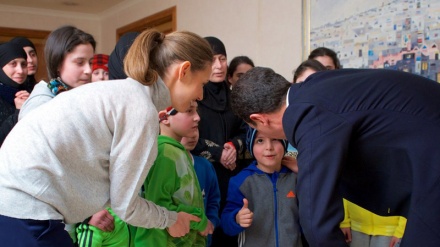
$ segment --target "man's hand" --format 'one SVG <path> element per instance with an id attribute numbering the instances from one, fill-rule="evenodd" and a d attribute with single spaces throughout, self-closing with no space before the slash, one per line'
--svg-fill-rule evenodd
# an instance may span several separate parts
<path id="1" fill-rule="evenodd" d="M 352 241 L 351 229 L 348 227 L 346 228 L 341 228 L 342 231 L 345 237 L 346 242 L 349 243 Z"/>
<path id="2" fill-rule="evenodd" d="M 189 214 L 185 212 L 179 212 L 177 215 L 177 221 L 171 226 L 167 228 L 168 233 L 173 237 L 181 237 L 189 233 L 190 229 L 190 222 L 192 221 L 196 222 L 200 222 L 201 219 L 196 216 Z"/>
<path id="3" fill-rule="evenodd" d="M 390 243 L 389 247 L 393 247 L 397 245 L 395 244 L 398 244 L 401 240 L 402 239 L 393 236 Z"/>
<path id="4" fill-rule="evenodd" d="M 248 201 L 245 197 L 243 200 L 243 206 L 237 214 L 236 217 L 236 221 L 241 227 L 246 228 L 250 226 L 251 226 L 253 219 L 253 213 L 248 207 Z"/>

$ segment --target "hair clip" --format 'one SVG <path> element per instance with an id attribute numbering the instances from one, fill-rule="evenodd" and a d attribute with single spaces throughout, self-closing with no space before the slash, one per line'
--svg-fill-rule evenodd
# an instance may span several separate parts
<path id="1" fill-rule="evenodd" d="M 159 119 L 159 123 L 163 121 L 168 119 L 168 116 L 171 116 L 177 114 L 177 110 L 176 110 L 171 106 L 170 106 L 165 109 L 166 113 L 164 114 L 160 114 Z"/>
<path id="2" fill-rule="evenodd" d="M 173 115 L 177 114 L 177 110 L 176 110 L 171 106 L 166 108 L 167 114 L 168 115 L 172 116 Z"/>

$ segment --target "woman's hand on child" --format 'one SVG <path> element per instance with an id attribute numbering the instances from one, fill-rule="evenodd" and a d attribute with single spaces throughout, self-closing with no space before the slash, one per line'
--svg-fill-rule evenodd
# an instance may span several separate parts
<path id="1" fill-rule="evenodd" d="M 94 214 L 89 221 L 88 224 L 96 227 L 104 231 L 108 232 L 113 231 L 114 227 L 114 219 L 112 215 L 106 210 L 104 209 Z"/>
<path id="2" fill-rule="evenodd" d="M 294 172 L 294 173 L 298 173 L 298 166 L 296 158 L 289 156 L 284 156 L 282 160 L 282 165 L 286 166 L 288 168 Z"/>
<path id="3" fill-rule="evenodd" d="M 393 247 L 397 245 L 399 242 L 400 244 L 401 238 L 398 238 L 393 236 L 390 243 L 389 247 Z"/>
<path id="4" fill-rule="evenodd" d="M 229 143 L 225 143 L 224 146 L 221 157 L 220 162 L 225 168 L 231 170 L 231 171 L 235 169 L 236 165 L 235 166 L 236 158 L 236 151 L 234 146 Z"/>
<path id="5" fill-rule="evenodd" d="M 190 229 L 190 222 L 192 221 L 196 222 L 200 222 L 200 218 L 196 216 L 189 214 L 185 212 L 178 212 L 176 222 L 171 226 L 167 228 L 168 233 L 173 237 L 181 237 L 189 233 Z"/>
<path id="6" fill-rule="evenodd" d="M 251 226 L 253 219 L 253 213 L 248 207 L 248 201 L 245 197 L 243 200 L 243 206 L 239 211 L 236 216 L 236 221 L 241 227 L 246 228 L 250 226 Z"/>
<path id="7" fill-rule="evenodd" d="M 351 229 L 349 227 L 348 227 L 341 228 L 342 231 L 345 237 L 345 241 L 348 243 L 350 243 L 352 240 Z"/>
<path id="8" fill-rule="evenodd" d="M 203 232 L 199 232 L 200 235 L 203 236 L 208 236 L 209 234 L 213 234 L 214 228 L 214 226 L 210 220 L 208 220 L 208 223 L 204 231 Z"/>

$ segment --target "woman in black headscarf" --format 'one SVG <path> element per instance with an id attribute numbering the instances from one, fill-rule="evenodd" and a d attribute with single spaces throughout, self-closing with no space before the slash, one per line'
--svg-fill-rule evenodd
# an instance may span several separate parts
<path id="1" fill-rule="evenodd" d="M 27 80 L 22 84 L 22 88 L 31 93 L 34 87 L 37 82 L 35 78 L 35 74 L 37 73 L 38 65 L 38 59 L 36 49 L 34 44 L 28 39 L 24 37 L 16 37 L 12 39 L 11 38 L 10 42 L 15 44 L 18 46 L 22 47 L 26 53 L 27 57 L 27 71 L 28 69 Z"/>
<path id="2" fill-rule="evenodd" d="M 243 164 L 237 162 L 237 155 L 242 154 L 245 150 L 246 126 L 245 122 L 234 114 L 230 106 L 230 91 L 229 86 L 226 81 L 227 69 L 227 63 L 226 50 L 224 44 L 217 37 L 205 37 L 211 46 L 214 55 L 210 80 L 204 87 L 204 93 L 203 100 L 198 102 L 198 109 L 200 117 L 199 128 L 200 137 L 197 145 L 192 153 L 205 157 L 213 164 L 217 174 L 221 197 L 220 206 L 220 214 L 226 202 L 226 195 L 230 177 L 235 175 L 244 168 Z M 224 234 L 221 228 L 218 227 L 214 232 L 212 242 L 212 246 L 237 246 L 237 237 L 231 237 Z"/>
<path id="3" fill-rule="evenodd" d="M 120 37 L 120 38 L 111 54 L 110 54 L 108 63 L 109 75 L 109 80 L 122 79 L 128 78 L 124 71 L 123 61 L 128 50 L 131 46 L 136 37 L 141 33 L 137 32 L 129 32 Z"/>
<path id="4" fill-rule="evenodd" d="M 26 60 L 27 56 L 25 52 L 21 47 L 10 42 L 0 45 L 0 124 L 0 145 L 2 144 L 7 135 L 16 123 L 17 123 L 19 110 L 24 102 L 30 94 L 24 90 L 20 90 L 20 86 L 27 80 L 27 64 Z"/>

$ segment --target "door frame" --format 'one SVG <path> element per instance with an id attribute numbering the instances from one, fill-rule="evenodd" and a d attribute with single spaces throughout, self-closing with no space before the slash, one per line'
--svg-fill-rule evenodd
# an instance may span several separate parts
<path id="1" fill-rule="evenodd" d="M 159 29 L 157 30 L 166 34 L 171 32 L 176 31 L 176 6 L 172 7 L 164 10 L 144 18 L 121 27 L 116 30 L 116 35 L 117 41 L 124 34 L 128 32 L 141 32 L 148 28 L 154 28 Z"/>

